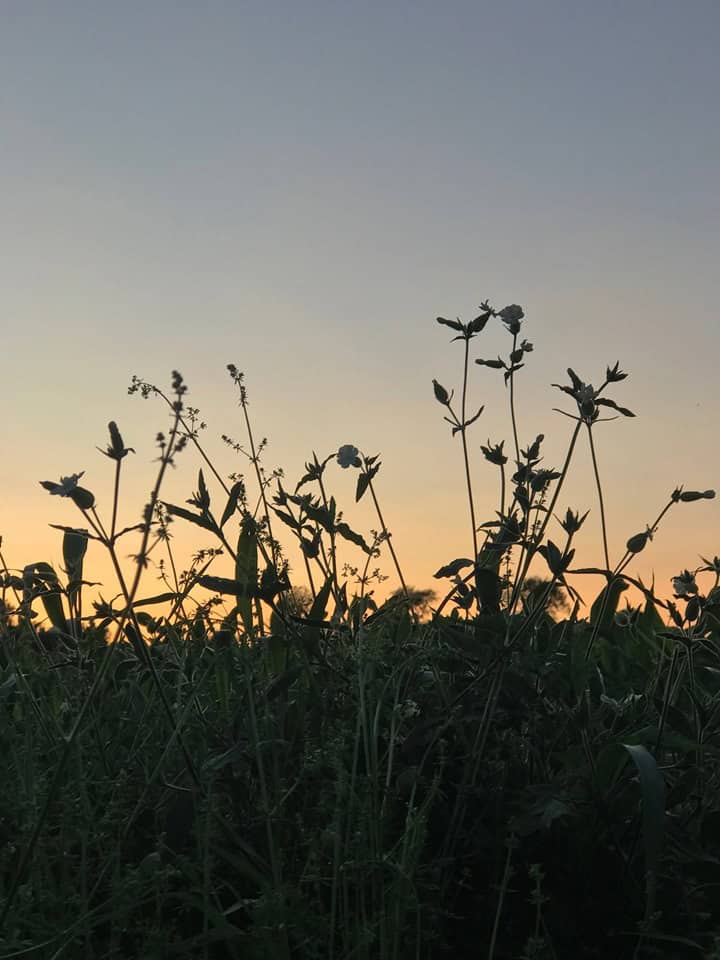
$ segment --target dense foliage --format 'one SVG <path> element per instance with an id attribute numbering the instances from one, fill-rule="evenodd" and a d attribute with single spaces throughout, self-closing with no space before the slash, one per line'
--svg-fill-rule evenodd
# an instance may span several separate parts
<path id="1" fill-rule="evenodd" d="M 468 494 L 470 555 L 445 562 L 435 576 L 448 585 L 442 598 L 408 587 L 377 497 L 378 458 L 347 444 L 323 459 L 314 456 L 291 493 L 278 470 L 267 475 L 251 427 L 243 374 L 230 365 L 247 429 L 247 446 L 225 439 L 248 463 L 248 475 L 221 476 L 203 451 L 199 410 L 185 405 L 183 379 L 174 373 L 171 396 L 135 377 L 129 392 L 166 400 L 172 418 L 168 434 L 157 434 L 160 467 L 139 524 L 117 530 L 119 477 L 130 452 L 114 422 L 105 454 L 115 467 L 115 499 L 104 521 L 79 473 L 42 483 L 50 494 L 72 500 L 84 525 L 62 527 L 64 572 L 41 562 L 13 571 L 0 555 L 0 747 L 3 763 L 0 797 L 0 957 L 408 959 L 448 956 L 516 960 L 535 958 L 720 957 L 720 587 L 720 557 L 675 576 L 671 602 L 622 571 L 648 545 L 668 509 L 715 494 L 675 488 L 654 523 L 628 539 L 625 556 L 611 565 L 593 428 L 601 412 L 633 416 L 603 392 L 626 377 L 615 363 L 597 390 L 568 369 L 569 383 L 558 388 L 573 400 L 575 425 L 561 470 L 540 468 L 542 435 L 521 450 L 515 408 L 516 377 L 534 346 L 519 336 L 525 314 L 516 304 L 495 312 L 486 302 L 471 323 L 439 318 L 465 349 L 461 399 L 434 380 L 433 393 L 462 448 L 463 481 Z M 475 362 L 503 372 L 510 401 L 513 473 L 502 443 L 479 448 L 501 476 L 497 519 L 477 523 L 467 430 L 483 413 L 466 414 L 471 341 L 491 322 L 500 322 L 513 338 L 508 358 Z M 603 535 L 604 565 L 574 570 L 572 542 L 588 514 L 555 511 L 582 430 L 590 442 Z M 371 496 L 380 527 L 368 539 L 349 527 L 327 487 L 334 467 L 359 471 L 356 498 Z M 86 605 L 85 552 L 91 539 L 108 549 L 118 577 L 118 599 Z M 183 507 L 162 501 L 162 477 L 185 447 L 202 460 L 196 490 Z M 171 523 L 190 523 L 217 538 L 218 549 L 198 551 L 183 572 L 172 553 Z M 371 586 L 383 576 L 372 565 L 387 550 L 400 587 L 380 606 Z M 583 619 L 573 580 L 588 574 L 604 576 L 607 584 Z M 294 536 L 307 586 L 294 585 L 278 532 L 280 525 Z M 163 549 L 164 593 L 141 597 L 142 573 Z M 133 576 L 127 577 L 118 558 L 118 541 L 138 538 Z M 232 558 L 232 577 L 208 572 L 219 556 Z M 362 558 L 341 568 L 341 545 Z M 619 605 L 629 586 L 641 603 Z M 529 572 L 533 560 L 547 570 L 546 580 Z"/>

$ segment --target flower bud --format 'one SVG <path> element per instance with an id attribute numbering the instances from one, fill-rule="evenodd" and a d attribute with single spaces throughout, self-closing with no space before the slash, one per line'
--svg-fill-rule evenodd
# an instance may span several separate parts
<path id="1" fill-rule="evenodd" d="M 434 394 L 439 403 L 446 406 L 448 405 L 450 397 L 447 391 L 437 380 L 433 379 Z"/>
<path id="2" fill-rule="evenodd" d="M 629 552 L 634 554 L 642 551 L 647 544 L 648 536 L 647 532 L 643 532 L 632 537 L 627 542 L 626 547 Z"/>

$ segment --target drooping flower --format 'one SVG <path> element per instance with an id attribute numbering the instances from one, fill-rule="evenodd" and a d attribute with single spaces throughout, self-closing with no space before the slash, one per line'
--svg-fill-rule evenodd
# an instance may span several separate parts
<path id="1" fill-rule="evenodd" d="M 510 333 L 515 334 L 519 333 L 521 326 L 521 321 L 524 316 L 523 308 L 516 304 L 505 306 L 498 314 L 507 327 Z"/>
<path id="2" fill-rule="evenodd" d="M 353 445 L 347 444 L 339 447 L 337 454 L 337 461 L 340 466 L 345 469 L 351 467 L 361 467 L 361 461 L 358 448 Z"/>

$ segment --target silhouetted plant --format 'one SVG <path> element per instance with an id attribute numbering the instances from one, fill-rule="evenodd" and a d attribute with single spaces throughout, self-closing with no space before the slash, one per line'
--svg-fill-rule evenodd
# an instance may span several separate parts
<path id="1" fill-rule="evenodd" d="M 623 571 L 649 545 L 670 507 L 714 497 L 714 492 L 674 489 L 655 521 L 628 538 L 624 555 L 611 565 L 595 428 L 603 411 L 633 416 L 604 393 L 627 376 L 614 363 L 597 389 L 568 368 L 569 383 L 559 387 L 577 406 L 563 466 L 542 467 L 543 433 L 522 446 L 516 379 L 534 345 L 520 337 L 526 315 L 517 304 L 497 311 L 485 302 L 471 323 L 437 318 L 464 346 L 460 397 L 433 380 L 434 395 L 460 444 L 471 528 L 470 553 L 443 564 L 435 574 L 451 586 L 443 597 L 407 585 L 376 488 L 381 461 L 348 443 L 309 461 L 294 488 L 262 462 L 268 443 L 252 428 L 244 373 L 227 365 L 239 398 L 246 440 L 222 436 L 228 450 L 246 461 L 250 470 L 223 476 L 203 449 L 200 410 L 186 405 L 184 379 L 174 372 L 170 394 L 134 376 L 129 392 L 162 400 L 170 408 L 170 429 L 156 435 L 159 467 L 139 523 L 118 530 L 119 489 L 131 449 L 113 420 L 103 454 L 114 463 L 114 489 L 107 522 L 78 471 L 41 485 L 81 513 L 81 526 L 53 525 L 63 533 L 63 576 L 43 561 L 12 571 L 0 552 L 0 705 L 7 774 L 0 802 L 1 955 L 155 956 L 412 960 L 448 955 L 498 958 L 710 956 L 715 949 L 720 910 L 715 890 L 720 771 L 715 744 L 719 731 L 720 558 L 675 574 L 671 601 Z M 504 372 L 513 442 L 481 444 L 482 466 L 499 470 L 499 509 L 479 523 L 468 430 L 484 412 L 470 407 L 471 343 L 496 321 L 513 337 L 508 356 L 474 363 Z M 558 506 L 581 430 L 587 430 L 602 534 L 602 566 L 574 568 L 575 541 L 589 514 Z M 355 500 L 370 495 L 379 528 L 363 535 L 350 526 L 331 491 L 334 468 L 358 470 Z M 87 612 L 85 566 L 90 542 L 109 551 L 119 592 Z M 182 505 L 162 499 L 163 478 L 183 448 L 200 458 L 194 489 Z M 198 548 L 184 570 L 173 549 L 172 524 L 191 524 L 216 545 Z M 602 575 L 606 584 L 582 620 L 574 577 Z M 376 593 L 386 550 L 400 585 L 383 601 Z M 137 537 L 132 576 L 122 566 L 118 543 Z M 141 598 L 140 585 L 154 566 L 163 590 Z M 640 606 L 619 605 L 629 586 L 639 592 Z M 308 586 L 293 582 L 292 548 Z"/>

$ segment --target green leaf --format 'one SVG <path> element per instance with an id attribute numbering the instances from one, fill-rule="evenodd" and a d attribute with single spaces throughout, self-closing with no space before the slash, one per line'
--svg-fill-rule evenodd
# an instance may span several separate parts
<path id="1" fill-rule="evenodd" d="M 38 579 L 47 586 L 40 594 L 40 598 L 53 627 L 64 632 L 68 632 L 68 626 L 64 614 L 61 596 L 62 590 L 57 576 L 52 566 L 44 561 L 29 565 L 24 568 L 23 575 L 27 591 L 33 579 Z"/>
<path id="2" fill-rule="evenodd" d="M 378 463 L 369 469 L 362 472 L 359 476 L 356 491 L 356 502 L 359 502 L 369 486 L 371 481 L 377 474 L 381 465 L 382 464 Z M 372 460 L 368 459 L 366 462 L 370 464 Z M 373 463 L 376 458 L 372 458 Z"/>
<path id="3" fill-rule="evenodd" d="M 646 916 L 650 916 L 654 907 L 655 878 L 663 844 L 665 824 L 665 783 L 654 757 L 644 746 L 624 743 L 621 745 L 628 751 L 639 773 L 642 799 L 642 829 L 647 879 L 646 898 Z"/>
<path id="4" fill-rule="evenodd" d="M 433 576 L 437 579 L 456 576 L 462 569 L 471 565 L 473 560 L 465 558 L 458 558 L 440 568 Z"/>
<path id="5" fill-rule="evenodd" d="M 442 317 L 437 317 L 436 320 L 439 324 L 445 325 L 459 332 L 463 329 L 461 322 L 447 319 Z"/>
<path id="6" fill-rule="evenodd" d="M 65 566 L 65 571 L 69 577 L 68 592 L 71 597 L 79 590 L 82 577 L 83 561 L 87 550 L 88 540 L 88 530 L 66 530 L 63 539 L 63 555 Z"/>
<path id="7" fill-rule="evenodd" d="M 246 632 L 251 635 L 253 628 L 253 614 L 251 597 L 257 592 L 258 564 L 257 554 L 258 550 L 255 522 L 248 513 L 243 519 L 241 531 L 238 541 L 235 577 L 239 588 L 243 588 L 243 593 L 239 593 L 238 610 Z"/>
<path id="8" fill-rule="evenodd" d="M 317 652 L 322 629 L 320 625 L 325 619 L 326 611 L 334 580 L 329 576 L 317 594 L 306 618 L 312 624 L 305 627 L 302 635 L 303 645 L 309 655 Z"/>
<path id="9" fill-rule="evenodd" d="M 210 496 L 206 486 L 202 469 L 200 469 L 198 479 L 198 499 L 200 508 L 205 512 L 209 510 L 210 504 Z"/>
<path id="10" fill-rule="evenodd" d="M 147 663 L 148 657 L 148 653 L 144 641 L 132 624 L 126 623 L 124 629 L 125 633 L 133 648 L 139 660 L 143 663 Z"/>
<path id="11" fill-rule="evenodd" d="M 369 486 L 370 479 L 368 473 L 361 472 L 359 475 L 356 490 L 356 502 L 360 501 Z"/>
<path id="12" fill-rule="evenodd" d="M 174 592 L 165 592 L 165 593 L 152 597 L 134 601 L 131 607 L 134 609 L 141 606 L 145 606 L 159 603 L 174 602 L 182 595 Z"/>
<path id="13" fill-rule="evenodd" d="M 664 629 L 664 622 L 651 598 L 647 598 L 645 606 L 636 623 L 636 627 L 638 631 L 646 636 L 653 637 L 660 630 Z"/>
<path id="14" fill-rule="evenodd" d="M 266 701 L 270 701 L 285 693 L 303 672 L 303 666 L 296 665 L 289 668 L 276 676 L 268 685 L 265 691 L 264 697 Z"/>
<path id="15" fill-rule="evenodd" d="M 371 555 L 372 551 L 371 547 L 366 542 L 362 536 L 351 529 L 346 522 L 342 521 L 336 524 L 335 530 L 340 536 L 362 548 L 365 553 Z"/>
<path id="16" fill-rule="evenodd" d="M 244 483 L 238 480 L 231 488 L 228 501 L 222 515 L 220 526 L 221 528 L 227 522 L 237 509 L 238 503 L 244 491 Z"/>
<path id="17" fill-rule="evenodd" d="M 185 508 L 164 502 L 164 505 L 170 515 L 179 517 L 188 521 L 204 529 L 215 532 L 217 528 L 214 522 L 210 519 L 201 515 L 193 513 Z"/>
<path id="18" fill-rule="evenodd" d="M 302 528 L 301 523 L 288 512 L 273 508 L 275 514 L 282 522 L 293 530 L 299 532 Z"/>
<path id="19" fill-rule="evenodd" d="M 219 593 L 244 598 L 256 598 L 258 595 L 258 585 L 240 584 L 237 580 L 223 577 L 207 575 L 204 575 L 197 578 L 197 584 L 204 588 Z"/>
<path id="20" fill-rule="evenodd" d="M 482 606 L 483 613 L 494 613 L 498 612 L 500 608 L 501 588 L 501 580 L 495 571 L 477 566 L 475 572 L 475 580 L 477 596 Z"/>
<path id="21" fill-rule="evenodd" d="M 602 590 L 592 605 L 590 615 L 590 623 L 593 627 L 600 622 L 600 629 L 607 630 L 611 629 L 621 593 L 629 587 L 622 579 L 614 579 Z"/>
<path id="22" fill-rule="evenodd" d="M 600 398 L 596 397 L 594 401 L 597 405 L 601 405 L 613 408 L 626 417 L 635 417 L 634 413 L 628 409 L 618 405 L 618 404 L 611 400 L 606 398 Z"/>
<path id="23" fill-rule="evenodd" d="M 333 519 L 328 509 L 316 502 L 314 504 L 309 496 L 299 497 L 292 495 L 288 495 L 288 499 L 302 507 L 307 517 L 321 526 L 330 534 L 334 531 Z"/>

